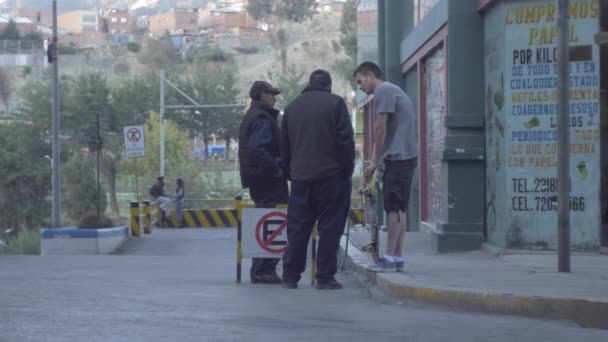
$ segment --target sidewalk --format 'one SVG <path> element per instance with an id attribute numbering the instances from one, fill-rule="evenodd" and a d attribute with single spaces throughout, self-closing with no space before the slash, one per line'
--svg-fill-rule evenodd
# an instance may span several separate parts
<path id="1" fill-rule="evenodd" d="M 370 273 L 364 268 L 371 260 L 368 254 L 360 252 L 359 247 L 370 242 L 370 236 L 366 228 L 351 228 L 348 257 L 355 272 L 365 275 L 383 291 L 390 296 L 446 306 L 457 309 L 527 316 L 570 319 L 585 327 L 608 329 L 608 256 L 597 254 L 573 254 L 571 258 L 571 273 L 557 273 L 557 253 L 508 254 L 506 250 L 486 246 L 480 251 L 444 254 L 436 254 L 432 251 L 430 235 L 423 232 L 407 232 L 403 254 L 407 265 L 403 272 L 391 273 Z M 386 242 L 386 233 L 380 232 L 381 253 Z M 343 256 L 346 243 L 346 234 L 341 241 L 341 256 Z"/>

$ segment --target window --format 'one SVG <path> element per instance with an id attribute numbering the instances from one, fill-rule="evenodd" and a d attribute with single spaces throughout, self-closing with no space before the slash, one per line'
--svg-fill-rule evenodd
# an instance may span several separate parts
<path id="1" fill-rule="evenodd" d="M 123 18 L 125 17 L 121 18 L 121 23 L 127 23 L 127 18 Z"/>
<path id="2" fill-rule="evenodd" d="M 94 23 L 96 22 L 96 16 L 92 15 L 84 15 L 83 14 L 82 19 L 83 22 Z"/>
<path id="3" fill-rule="evenodd" d="M 115 28 L 114 30 L 113 28 L 110 32 L 112 33 L 110 34 L 115 34 L 116 32 Z"/>
<path id="4" fill-rule="evenodd" d="M 116 17 L 112 17 L 111 20 L 112 23 L 116 23 L 117 22 L 117 18 Z"/>

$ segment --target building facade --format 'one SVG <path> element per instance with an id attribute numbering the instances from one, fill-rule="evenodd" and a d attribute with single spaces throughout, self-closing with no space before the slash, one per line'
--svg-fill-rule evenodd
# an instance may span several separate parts
<path id="1" fill-rule="evenodd" d="M 430 231 L 437 252 L 477 249 L 486 241 L 504 248 L 551 250 L 557 249 L 557 189 L 556 22 L 557 11 L 553 0 L 469 0 L 459 1 L 437 0 L 378 0 L 378 60 L 385 73 L 387 80 L 401 86 L 414 100 L 419 116 L 419 134 L 420 152 L 417 188 L 412 194 L 410 224 Z M 606 106 L 608 95 L 608 50 L 600 32 L 607 31 L 608 0 L 570 0 L 570 174 L 571 246 L 573 250 L 597 251 L 608 244 L 608 110 Z M 372 122 L 372 97 L 360 99 L 360 106 Z"/>
<path id="2" fill-rule="evenodd" d="M 258 28 L 258 23 L 250 16 L 246 10 L 239 10 L 228 8 L 229 9 L 220 8 L 222 9 L 204 8 L 199 11 L 198 26 L 204 29 L 227 30 L 238 27 L 251 28 Z"/>
<path id="3" fill-rule="evenodd" d="M 65 13 L 58 16 L 58 27 L 72 33 L 79 33 L 95 31 L 100 31 L 100 18 L 95 11 L 85 11 L 79 10 Z"/>
<path id="4" fill-rule="evenodd" d="M 127 44 L 131 28 L 134 20 L 127 10 L 121 10 L 112 8 L 104 11 L 103 14 L 104 28 L 103 32 L 108 33 L 108 41 L 119 44 Z"/>
<path id="5" fill-rule="evenodd" d="M 23 8 L 19 8 L 14 11 L 15 16 L 18 17 L 26 18 L 38 25 L 48 26 L 52 26 L 52 15 L 51 11 L 45 10 L 31 9 Z"/>
<path id="6" fill-rule="evenodd" d="M 149 29 L 150 33 L 157 37 L 162 35 L 167 31 L 172 32 L 177 30 L 190 31 L 196 31 L 198 28 L 198 9 L 171 9 L 170 11 L 149 17 Z"/>

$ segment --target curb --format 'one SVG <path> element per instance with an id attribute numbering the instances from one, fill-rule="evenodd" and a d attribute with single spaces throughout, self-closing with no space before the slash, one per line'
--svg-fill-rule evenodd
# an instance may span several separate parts
<path id="1" fill-rule="evenodd" d="M 412 300 L 457 309 L 480 312 L 505 314 L 540 318 L 565 319 L 573 321 L 585 328 L 608 329 L 608 301 L 579 299 L 573 298 L 558 298 L 534 296 L 524 296 L 505 293 L 497 293 L 469 291 L 457 291 L 433 287 L 409 286 L 402 281 L 408 277 L 400 273 L 376 273 L 367 271 L 365 267 L 371 260 L 349 241 L 348 252 L 348 262 L 352 264 L 353 271 L 365 276 L 384 293 L 392 297 Z M 340 243 L 341 256 L 343 257 L 346 242 L 344 237 Z"/>

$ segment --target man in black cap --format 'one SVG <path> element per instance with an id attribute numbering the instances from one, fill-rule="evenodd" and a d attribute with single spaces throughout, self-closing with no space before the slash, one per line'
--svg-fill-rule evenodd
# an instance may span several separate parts
<path id="1" fill-rule="evenodd" d="M 241 124 L 239 134 L 239 156 L 241 181 L 243 188 L 249 188 L 250 196 L 256 205 L 266 205 L 273 206 L 288 203 L 288 190 L 287 181 L 279 163 L 279 156 L 280 152 L 279 145 L 280 136 L 277 118 L 279 111 L 273 108 L 280 90 L 275 88 L 266 81 L 255 81 L 250 89 L 251 105 L 244 117 Z M 250 273 L 252 283 L 281 283 L 281 279 L 276 272 L 276 266 L 280 258 L 253 258 Z"/>
<path id="2" fill-rule="evenodd" d="M 337 253 L 340 239 L 344 230 L 350 205 L 351 187 L 351 180 L 354 168 L 355 150 L 352 125 L 346 105 L 342 98 L 331 93 L 331 76 L 326 70 L 316 70 L 310 75 L 309 83 L 300 96 L 286 107 L 281 129 L 281 158 L 292 184 L 288 210 L 287 234 L 288 238 L 288 248 L 283 257 L 283 287 L 292 289 L 296 288 L 306 265 L 306 257 L 307 247 L 313 227 L 316 222 L 319 236 L 317 259 L 316 289 L 341 289 L 342 285 L 334 277 L 337 271 Z"/>

